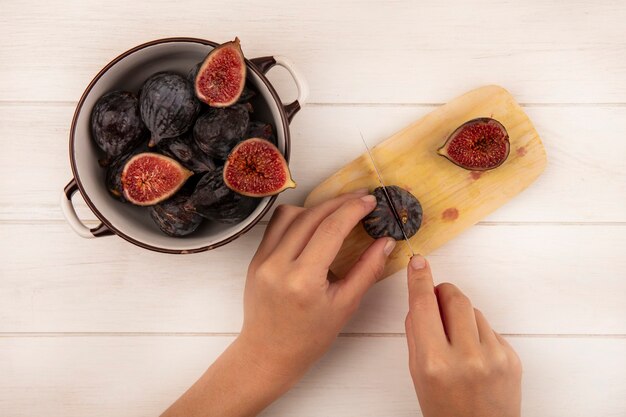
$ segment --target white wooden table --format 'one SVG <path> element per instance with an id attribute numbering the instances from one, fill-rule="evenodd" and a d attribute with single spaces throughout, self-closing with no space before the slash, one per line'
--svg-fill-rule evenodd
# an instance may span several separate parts
<path id="1" fill-rule="evenodd" d="M 223 42 L 239 35 L 249 57 L 277 54 L 289 56 L 307 77 L 311 88 L 310 103 L 293 120 L 292 170 L 300 186 L 281 195 L 280 202 L 297 203 L 320 181 L 363 150 L 354 128 L 358 126 L 375 143 L 464 91 L 489 83 L 504 85 L 521 102 L 541 134 L 550 159 L 546 172 L 530 189 L 430 257 L 438 281 L 448 280 L 460 286 L 517 349 L 525 366 L 523 414 L 535 417 L 626 416 L 626 4 L 623 0 L 341 1 L 167 1 L 3 0 L 0 4 L 0 398 L 0 416 L 156 416 L 183 391 L 237 334 L 242 321 L 242 291 L 247 262 L 261 238 L 266 222 L 232 244 L 215 251 L 191 256 L 168 256 L 145 251 L 114 237 L 86 241 L 76 236 L 64 222 L 57 203 L 60 190 L 70 178 L 67 144 L 71 114 L 84 88 L 98 70 L 117 54 L 144 41 L 169 36 L 195 36 Z M 413 416 L 420 415 L 408 372 L 403 324 L 407 297 L 403 272 L 375 286 L 333 348 L 296 388 L 266 411 L 265 416 Z M 295 95 L 287 74 L 277 70 L 269 75 L 287 102 Z M 84 219 L 95 219 L 84 204 L 77 203 Z"/>

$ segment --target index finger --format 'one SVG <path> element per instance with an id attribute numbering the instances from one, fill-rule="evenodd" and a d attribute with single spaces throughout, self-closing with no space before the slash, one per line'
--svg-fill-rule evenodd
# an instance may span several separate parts
<path id="1" fill-rule="evenodd" d="M 430 266 L 426 259 L 420 255 L 415 255 L 410 259 L 408 270 L 409 312 L 411 319 L 412 328 L 414 332 L 416 349 L 421 350 L 448 344 L 440 313 L 432 276 Z"/>
<path id="2" fill-rule="evenodd" d="M 361 219 L 373 210 L 376 205 L 376 197 L 373 195 L 365 195 L 363 197 L 346 201 L 320 223 L 313 235 L 299 257 L 307 264 L 319 265 L 325 268 L 329 268 L 343 244 L 344 240 Z"/>
<path id="3" fill-rule="evenodd" d="M 299 257 L 322 221 L 332 213 L 346 201 L 367 194 L 367 189 L 363 189 L 354 192 L 343 194 L 335 198 L 326 201 L 314 207 L 303 210 L 293 221 L 284 233 L 271 256 L 291 262 Z"/>

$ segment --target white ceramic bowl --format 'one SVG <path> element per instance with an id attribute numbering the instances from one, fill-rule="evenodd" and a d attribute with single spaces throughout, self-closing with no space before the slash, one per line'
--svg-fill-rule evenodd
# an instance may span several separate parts
<path id="1" fill-rule="evenodd" d="M 227 225 L 205 222 L 192 235 L 181 238 L 170 237 L 162 233 L 152 221 L 146 209 L 117 201 L 108 194 L 105 185 L 105 170 L 98 165 L 98 150 L 90 135 L 90 116 L 93 105 L 106 92 L 119 89 L 137 92 L 144 81 L 152 74 L 159 71 L 175 71 L 185 75 L 194 65 L 202 60 L 217 44 L 207 40 L 192 38 L 167 38 L 142 44 L 120 55 L 103 68 L 87 87 L 78 104 L 72 122 L 70 133 L 70 158 L 73 178 L 64 189 L 61 198 L 62 211 L 71 227 L 82 237 L 91 238 L 115 234 L 132 243 L 147 249 L 168 253 L 192 253 L 213 249 L 236 239 L 257 223 L 271 207 L 277 196 L 263 198 L 253 213 L 238 225 Z M 246 60 L 248 79 L 260 94 L 252 100 L 255 111 L 255 119 L 270 122 L 275 127 L 278 146 L 288 160 L 290 148 L 289 122 L 304 104 L 308 91 L 305 81 L 289 60 L 283 57 L 276 56 Z M 284 106 L 265 74 L 275 65 L 283 66 L 292 75 L 298 89 L 298 99 Z M 80 192 L 89 207 L 102 223 L 98 226 L 90 229 L 80 222 L 70 199 L 76 191 Z"/>

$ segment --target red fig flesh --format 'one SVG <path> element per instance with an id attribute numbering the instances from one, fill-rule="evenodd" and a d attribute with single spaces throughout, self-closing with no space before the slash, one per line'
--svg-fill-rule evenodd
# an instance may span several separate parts
<path id="1" fill-rule="evenodd" d="M 468 121 L 459 127 L 451 134 L 442 147 L 438 150 L 439 154 L 445 157 L 458 166 L 468 170 L 481 171 L 493 169 L 501 165 L 507 159 L 510 149 L 509 136 L 504 126 L 496 120 L 491 118 L 479 118 Z"/>
<path id="2" fill-rule="evenodd" d="M 234 41 L 228 42 L 221 45 L 212 50 L 207 56 L 200 67 L 195 79 L 195 92 L 198 99 L 212 107 L 226 107 L 236 103 L 243 91 L 245 85 L 246 75 L 246 67 L 244 57 L 240 45 L 239 39 L 237 37 Z"/>
<path id="3" fill-rule="evenodd" d="M 176 193 L 193 173 L 185 168 L 176 161 L 168 157 L 159 154 L 147 152 L 138 154 L 131 158 L 127 161 L 122 172 L 121 179 L 124 197 L 130 202 L 136 205 L 147 206 L 156 204 L 167 199 Z"/>
<path id="4" fill-rule="evenodd" d="M 291 177 L 287 162 L 277 147 L 267 140 L 259 138 L 252 138 L 239 143 L 230 153 L 224 166 L 223 176 L 225 184 L 234 191 L 245 196 L 260 197 L 275 195 L 289 188 L 295 188 L 296 184 Z"/>

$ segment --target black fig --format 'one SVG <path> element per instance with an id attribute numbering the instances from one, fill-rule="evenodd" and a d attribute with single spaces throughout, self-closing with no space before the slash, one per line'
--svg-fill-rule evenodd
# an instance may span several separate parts
<path id="1" fill-rule="evenodd" d="M 139 98 L 141 117 L 151 133 L 150 146 L 156 146 L 162 139 L 179 136 L 188 130 L 193 124 L 200 110 L 200 104 L 194 95 L 192 85 L 183 77 L 175 73 L 167 72 L 162 72 L 152 75 L 144 84 Z"/>
<path id="2" fill-rule="evenodd" d="M 222 168 L 206 173 L 198 183 L 194 192 L 188 200 L 184 207 L 187 210 L 192 211 L 208 219 L 226 224 L 235 224 L 240 222 L 246 218 L 254 211 L 260 200 L 238 194 L 229 189 L 224 183 Z"/>
<path id="3" fill-rule="evenodd" d="M 366 231 L 372 238 L 377 239 L 383 237 L 391 237 L 396 240 L 400 240 L 404 239 L 404 235 L 398 223 L 398 220 L 402 223 L 404 231 L 409 239 L 420 229 L 423 213 L 421 205 L 415 196 L 398 186 L 393 185 L 385 187 L 390 199 L 393 203 L 393 209 L 389 204 L 382 187 L 376 188 L 372 194 L 377 198 L 377 207 L 361 221 Z"/>
<path id="4" fill-rule="evenodd" d="M 200 149 L 210 157 L 217 160 L 225 160 L 230 152 L 237 144 L 243 140 L 248 127 L 250 118 L 248 108 L 243 105 L 236 105 L 222 109 L 211 109 L 202 115 L 197 119 L 193 129 L 193 136 Z"/>
<path id="5" fill-rule="evenodd" d="M 502 124 L 493 118 L 478 118 L 469 121 L 457 128 L 449 137 L 443 146 L 437 152 L 460 167 L 468 170 L 481 171 L 493 169 L 501 165 L 508 158 L 510 147 L 508 132 Z"/>
<path id="6" fill-rule="evenodd" d="M 248 128 L 245 134 L 245 138 L 263 138 L 273 143 L 277 142 L 276 141 L 273 128 L 271 124 L 267 124 L 263 122 L 251 120 L 248 126 Z"/>
<path id="7" fill-rule="evenodd" d="M 162 231 L 169 236 L 178 237 L 186 236 L 194 232 L 202 222 L 203 218 L 198 214 L 184 209 L 184 206 L 187 201 L 189 196 L 180 192 L 171 198 L 149 208 L 151 217 L 160 229 Z"/>
<path id="8" fill-rule="evenodd" d="M 187 132 L 174 138 L 163 139 L 157 146 L 157 150 L 161 153 L 177 160 L 184 166 L 195 173 L 200 173 L 213 170 L 216 166 L 212 159 L 201 150 L 199 149 L 192 136 L 191 132 Z"/>
<path id="9" fill-rule="evenodd" d="M 147 130 L 141 118 L 137 96 L 132 93 L 124 91 L 113 91 L 102 96 L 94 105 L 91 115 L 91 130 L 93 139 L 100 149 L 105 152 L 105 157 L 100 161 L 103 166 L 109 165 L 112 161 L 130 150 L 142 141 L 145 137 Z"/>

